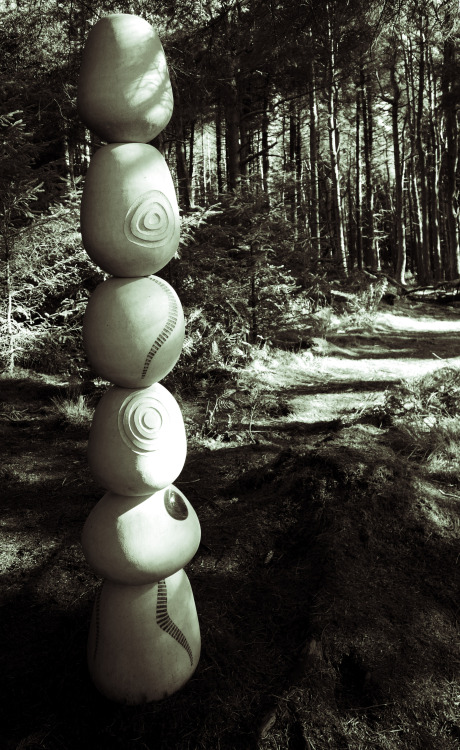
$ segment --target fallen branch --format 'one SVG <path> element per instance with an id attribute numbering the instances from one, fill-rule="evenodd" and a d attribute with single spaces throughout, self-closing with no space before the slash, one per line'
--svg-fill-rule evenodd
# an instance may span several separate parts
<path id="1" fill-rule="evenodd" d="M 408 290 L 407 286 L 398 281 L 385 272 L 379 271 L 369 271 L 363 268 L 363 273 L 369 276 L 373 277 L 377 279 L 381 278 L 385 278 L 391 283 L 395 286 L 403 290 L 404 294 L 408 294 L 412 290 Z"/>

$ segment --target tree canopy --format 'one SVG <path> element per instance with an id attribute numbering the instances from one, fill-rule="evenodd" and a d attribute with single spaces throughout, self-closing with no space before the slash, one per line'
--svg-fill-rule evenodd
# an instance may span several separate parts
<path id="1" fill-rule="evenodd" d="M 331 262 L 346 276 L 354 267 L 387 272 L 403 285 L 409 273 L 421 283 L 455 279 L 460 276 L 458 166 L 460 79 L 458 16 L 454 0 L 404 0 L 381 3 L 358 0 L 330 0 L 322 5 L 294 0 L 168 0 L 153 8 L 151 3 L 78 0 L 69 4 L 50 0 L 3 0 L 0 17 L 2 128 L 8 152 L 17 151 L 19 171 L 26 150 L 36 150 L 31 168 L 45 187 L 38 204 L 42 208 L 56 201 L 79 178 L 83 178 L 92 154 L 101 142 L 83 127 L 76 114 L 76 88 L 82 51 L 90 27 L 102 16 L 113 11 L 139 14 L 158 28 L 168 60 L 175 98 L 174 118 L 155 143 L 164 153 L 174 177 L 183 212 L 214 204 L 225 193 L 264 198 L 266 208 L 281 207 L 292 223 L 292 249 L 302 249 L 306 263 Z M 18 112 L 28 136 L 28 145 L 16 143 L 6 118 Z M 11 193 L 12 187 L 3 180 L 0 190 Z"/>

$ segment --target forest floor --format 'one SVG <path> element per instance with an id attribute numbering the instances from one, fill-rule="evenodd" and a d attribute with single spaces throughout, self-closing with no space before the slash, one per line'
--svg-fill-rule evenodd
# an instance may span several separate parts
<path id="1" fill-rule="evenodd" d="M 65 429 L 50 399 L 68 395 L 72 385 L 60 378 L 23 372 L 0 381 L 0 433 L 3 442 L 0 559 L 2 573 L 0 671 L 2 713 L 0 747 L 5 750 L 138 750 L 221 750 L 426 749 L 453 750 L 460 746 L 459 534 L 460 528 L 460 453 L 457 411 L 460 407 L 460 309 L 405 302 L 375 313 L 371 327 L 341 330 L 311 342 L 311 349 L 294 352 L 263 350 L 234 380 L 203 380 L 179 398 L 190 440 L 186 466 L 175 484 L 185 493 L 200 517 L 203 543 L 187 569 L 194 593 L 202 631 L 202 656 L 194 676 L 181 691 L 159 703 L 133 707 L 113 704 L 97 693 L 86 671 L 86 637 L 98 581 L 86 564 L 79 544 L 85 518 L 103 493 L 89 478 L 86 462 L 87 428 Z M 419 377 L 431 378 L 430 391 L 421 389 Z"/>

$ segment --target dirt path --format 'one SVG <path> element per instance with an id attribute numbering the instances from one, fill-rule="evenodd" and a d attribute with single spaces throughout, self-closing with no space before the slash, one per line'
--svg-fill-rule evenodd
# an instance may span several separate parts
<path id="1" fill-rule="evenodd" d="M 327 339 L 314 338 L 312 350 L 291 357 L 291 365 L 281 373 L 275 358 L 265 367 L 259 364 L 250 374 L 262 386 L 276 389 L 287 397 L 292 412 L 298 420 L 310 425 L 324 425 L 349 413 L 381 403 L 386 389 L 396 382 L 420 376 L 449 365 L 460 369 L 460 309 L 417 303 L 401 303 L 398 311 L 382 311 L 377 314 L 371 327 L 366 330 L 340 331 L 327 335 Z"/>

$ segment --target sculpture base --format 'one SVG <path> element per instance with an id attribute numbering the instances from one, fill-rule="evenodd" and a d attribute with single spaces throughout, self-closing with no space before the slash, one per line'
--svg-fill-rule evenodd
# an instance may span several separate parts
<path id="1" fill-rule="evenodd" d="M 191 677 L 199 660 L 201 643 L 198 619 L 192 590 L 187 576 L 182 569 L 158 583 L 139 586 L 126 586 L 106 581 L 102 583 L 94 606 L 88 641 L 88 664 L 91 677 L 98 690 L 111 700 L 132 705 L 161 700 L 180 689 Z"/>

